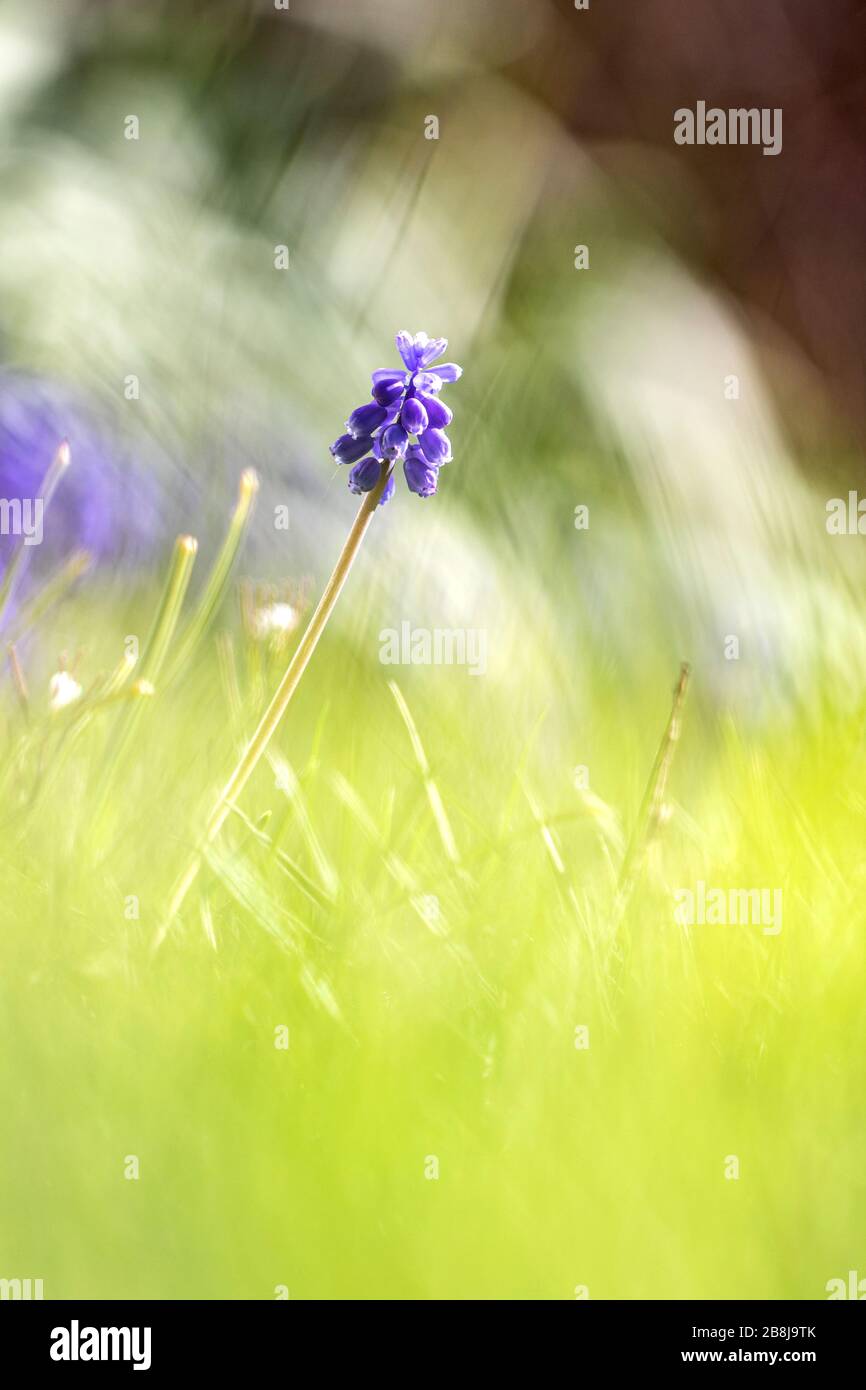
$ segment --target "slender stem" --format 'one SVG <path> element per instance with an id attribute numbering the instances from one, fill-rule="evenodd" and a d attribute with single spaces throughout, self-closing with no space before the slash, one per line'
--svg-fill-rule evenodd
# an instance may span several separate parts
<path id="1" fill-rule="evenodd" d="M 403 694 L 396 682 L 392 680 L 388 684 L 407 729 L 409 736 L 421 773 L 430 806 L 445 853 L 452 863 L 458 864 L 460 859 L 459 852 L 441 795 L 432 773 L 416 724 Z"/>
<path id="2" fill-rule="evenodd" d="M 77 580 L 89 570 L 93 559 L 87 551 L 77 550 L 46 581 L 27 603 L 22 605 L 10 630 L 8 642 L 15 644 L 25 632 L 29 632 L 41 619 L 68 591 Z"/>
<path id="3" fill-rule="evenodd" d="M 196 539 L 189 535 L 181 535 L 176 539 L 172 563 L 160 603 L 142 654 L 140 669 L 143 675 L 154 682 L 159 675 L 178 623 L 198 548 Z"/>
<path id="4" fill-rule="evenodd" d="M 176 629 L 189 583 L 197 551 L 197 540 L 189 535 L 180 535 L 175 541 L 171 563 L 159 605 L 146 641 L 138 668 L 141 674 L 140 678 L 152 686 L 156 683 Z M 96 811 L 92 820 L 98 825 L 106 806 L 110 789 L 141 715 L 142 702 L 136 701 L 123 709 L 110 736 L 97 777 Z M 128 673 L 133 668 L 121 663 Z"/>
<path id="5" fill-rule="evenodd" d="M 9 661 L 20 706 L 25 719 L 29 718 L 29 696 L 26 682 L 14 642 L 10 642 L 7 648 Z"/>
<path id="6" fill-rule="evenodd" d="M 185 631 L 180 638 L 177 650 L 169 666 L 166 681 L 173 680 L 209 629 L 229 585 L 230 577 L 249 523 L 259 485 L 258 477 L 253 469 L 245 469 L 241 476 L 237 503 L 226 538 L 196 609 Z"/>
<path id="7" fill-rule="evenodd" d="M 630 894 L 649 845 L 662 823 L 664 810 L 664 800 L 668 779 L 680 733 L 682 716 L 691 670 L 688 662 L 683 662 L 673 694 L 671 713 L 657 753 L 631 838 L 626 851 L 621 869 L 618 887 L 618 898 L 623 909 Z"/>
<path id="8" fill-rule="evenodd" d="M 383 462 L 379 481 L 374 489 L 365 495 L 343 548 L 318 604 L 283 676 L 253 735 L 215 804 L 207 823 L 201 848 L 197 851 L 175 888 L 167 913 L 154 941 L 154 950 L 160 945 L 179 910 L 200 869 L 204 851 L 214 842 L 278 727 L 326 626 L 372 519 L 391 472 L 391 466 Z"/>

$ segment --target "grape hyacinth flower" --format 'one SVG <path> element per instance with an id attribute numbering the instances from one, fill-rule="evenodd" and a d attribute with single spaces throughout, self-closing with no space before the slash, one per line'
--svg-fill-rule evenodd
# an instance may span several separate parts
<path id="1" fill-rule="evenodd" d="M 0 372 L 0 499 L 39 498 L 45 474 L 62 441 L 68 440 L 74 460 L 46 516 L 45 545 L 32 547 L 28 567 L 33 578 L 50 572 L 62 556 L 76 549 L 88 552 L 97 563 L 126 568 L 138 565 L 161 544 L 162 527 L 153 472 L 155 458 L 142 465 L 131 451 L 122 450 L 115 434 L 86 396 L 53 380 L 3 368 Z M 2 579 L 15 547 L 15 537 L 0 534 L 0 575 Z"/>
<path id="2" fill-rule="evenodd" d="M 452 459 L 451 443 L 444 432 L 453 414 L 440 398 L 443 386 L 459 379 L 463 370 L 454 363 L 434 365 L 447 349 L 447 339 L 431 339 L 424 333 L 399 332 L 395 342 L 406 370 L 380 369 L 372 374 L 372 400 L 352 411 L 346 422 L 347 431 L 331 445 L 330 452 L 339 464 L 353 464 L 349 477 L 349 489 L 357 495 L 373 491 L 381 476 L 383 463 L 394 466 L 400 460 L 409 490 L 421 497 L 433 496 L 437 492 L 439 468 Z M 388 501 L 394 490 L 393 474 L 390 470 L 378 504 Z"/>
<path id="3" fill-rule="evenodd" d="M 338 463 L 350 465 L 349 489 L 363 497 L 355 520 L 316 608 L 260 721 L 213 807 L 196 850 L 175 887 L 164 918 L 153 941 L 154 950 L 160 946 L 175 919 L 210 850 L 280 724 L 329 619 L 376 510 L 394 494 L 394 465 L 401 460 L 408 488 L 421 498 L 436 494 L 440 467 L 452 458 L 451 444 L 445 431 L 453 415 L 440 398 L 442 388 L 460 377 L 463 369 L 451 362 L 433 367 L 446 350 L 447 340 L 400 332 L 395 339 L 405 370 L 380 369 L 372 374 L 372 399 L 349 414 L 346 431 L 329 449 Z"/>

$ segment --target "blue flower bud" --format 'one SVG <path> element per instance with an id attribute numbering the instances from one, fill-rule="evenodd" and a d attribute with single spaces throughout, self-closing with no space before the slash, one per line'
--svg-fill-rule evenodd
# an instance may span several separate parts
<path id="1" fill-rule="evenodd" d="M 357 495 L 371 491 L 375 486 L 380 476 L 381 464 L 375 457 L 368 456 L 354 465 L 350 472 L 348 483 L 349 489 Z"/>
<path id="2" fill-rule="evenodd" d="M 447 339 L 441 338 L 428 340 L 426 334 L 418 334 L 415 339 L 416 363 L 418 369 L 423 369 L 428 366 L 444 353 L 448 345 Z"/>
<path id="3" fill-rule="evenodd" d="M 404 456 L 408 445 L 408 436 L 406 430 L 399 424 L 394 423 L 383 431 L 380 437 L 382 454 L 386 459 L 395 460 Z"/>
<path id="4" fill-rule="evenodd" d="M 356 438 L 349 434 L 343 434 L 330 447 L 330 451 L 338 463 L 343 464 L 353 463 L 370 452 L 373 442 L 372 437 L 364 436 Z"/>
<path id="5" fill-rule="evenodd" d="M 395 380 L 388 380 L 374 383 L 372 389 L 372 395 L 375 402 L 386 407 L 401 397 L 405 388 L 402 375 Z"/>
<path id="6" fill-rule="evenodd" d="M 436 365 L 434 374 L 444 383 L 452 383 L 457 381 L 462 375 L 463 368 L 454 363 L 445 363 Z"/>
<path id="7" fill-rule="evenodd" d="M 412 492 L 421 497 L 428 497 L 436 494 L 438 482 L 438 468 L 434 465 L 427 462 L 417 449 L 412 449 L 403 466 L 407 484 Z"/>
<path id="8" fill-rule="evenodd" d="M 442 387 L 442 380 L 436 373 L 424 371 L 415 373 L 412 377 L 411 381 L 417 392 L 426 392 L 432 394 L 438 394 Z"/>
<path id="9" fill-rule="evenodd" d="M 443 429 L 453 420 L 453 413 L 439 398 L 419 392 L 416 398 L 424 406 L 429 426 L 436 429 Z"/>
<path id="10" fill-rule="evenodd" d="M 350 415 L 346 423 L 348 431 L 353 437 L 371 436 L 386 420 L 387 412 L 386 408 L 372 400 L 371 402 L 355 409 Z"/>
<path id="11" fill-rule="evenodd" d="M 395 340 L 397 349 L 403 361 L 410 372 L 414 370 L 416 366 L 416 356 L 413 336 L 406 331 L 402 331 L 397 333 Z"/>
<path id="12" fill-rule="evenodd" d="M 450 461 L 452 457 L 451 446 L 448 437 L 440 430 L 433 428 L 429 428 L 419 436 L 419 446 L 427 462 L 439 465 Z"/>
<path id="13" fill-rule="evenodd" d="M 417 435 L 427 428 L 428 422 L 428 415 L 424 405 L 417 397 L 409 397 L 403 404 L 400 416 L 400 422 L 405 430 L 412 435 Z"/>

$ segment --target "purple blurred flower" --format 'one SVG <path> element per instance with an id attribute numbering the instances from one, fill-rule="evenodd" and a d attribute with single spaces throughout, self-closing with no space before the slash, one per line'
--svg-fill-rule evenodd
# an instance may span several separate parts
<path id="1" fill-rule="evenodd" d="M 44 515 L 44 543 L 32 548 L 27 569 L 37 575 L 56 568 L 73 550 L 86 550 L 97 560 L 136 562 L 163 540 L 154 480 L 131 458 L 122 456 L 117 441 L 68 387 L 17 372 L 1 371 L 0 376 L 0 499 L 37 499 L 43 480 L 64 438 L 69 440 L 72 461 Z M 0 534 L 0 574 L 2 576 L 18 538 Z"/>
<path id="2" fill-rule="evenodd" d="M 447 339 L 429 339 L 425 333 L 399 332 L 395 343 L 406 370 L 380 369 L 372 374 L 372 400 L 352 411 L 347 420 L 348 433 L 336 440 L 329 450 L 339 463 L 352 463 L 348 487 L 355 493 L 371 492 L 379 479 L 381 461 L 404 460 L 404 473 L 410 490 L 423 498 L 433 495 L 437 489 L 439 467 L 452 459 L 451 443 L 444 431 L 453 418 L 451 410 L 438 398 L 444 385 L 458 380 L 463 370 L 454 362 L 433 366 L 447 349 Z M 387 501 L 394 491 L 393 473 L 380 500 Z"/>

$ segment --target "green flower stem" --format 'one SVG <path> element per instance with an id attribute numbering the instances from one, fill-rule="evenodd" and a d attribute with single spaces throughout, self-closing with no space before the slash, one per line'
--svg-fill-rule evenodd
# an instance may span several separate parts
<path id="1" fill-rule="evenodd" d="M 259 486 L 259 479 L 254 470 L 250 468 L 244 470 L 241 476 L 237 502 L 226 538 L 195 611 L 179 641 L 178 647 L 167 672 L 166 682 L 171 681 L 185 664 L 196 647 L 208 631 L 228 588 L 231 575 L 249 523 Z"/>
<path id="2" fill-rule="evenodd" d="M 62 598 L 66 595 L 80 577 L 87 573 L 91 566 L 92 558 L 87 551 L 80 550 L 73 553 L 46 581 L 28 602 L 22 606 L 13 623 L 7 640 L 14 645 L 25 632 L 30 632 L 48 611 Z"/>
<path id="3" fill-rule="evenodd" d="M 678 679 L 674 689 L 671 713 L 654 762 L 631 838 L 627 847 L 619 877 L 615 918 L 617 922 L 621 919 L 651 843 L 663 823 L 666 788 L 680 734 L 682 717 L 691 671 L 690 664 L 682 662 Z"/>
<path id="4" fill-rule="evenodd" d="M 374 489 L 365 495 L 343 548 L 319 602 L 283 676 L 252 737 L 214 806 L 207 823 L 202 845 L 193 858 L 175 888 L 166 916 L 154 939 L 154 950 L 160 946 L 199 872 L 204 854 L 217 838 L 234 805 L 268 746 L 282 719 L 332 613 L 374 514 L 391 472 L 391 466 L 383 463 L 379 481 Z"/>
<path id="5" fill-rule="evenodd" d="M 176 538 L 173 559 L 161 600 L 150 631 L 141 660 L 141 677 L 155 682 L 158 677 L 177 626 L 197 551 L 197 541 L 193 536 L 183 535 Z"/>
<path id="6" fill-rule="evenodd" d="M 171 563 L 160 602 L 145 645 L 138 668 L 145 689 L 155 685 L 176 629 L 197 552 L 197 540 L 189 535 L 180 535 L 175 541 Z M 99 774 L 101 792 L 97 798 L 97 813 L 93 820 L 98 824 L 105 809 L 111 784 L 138 723 L 143 702 L 135 701 L 125 707 L 111 735 Z"/>

